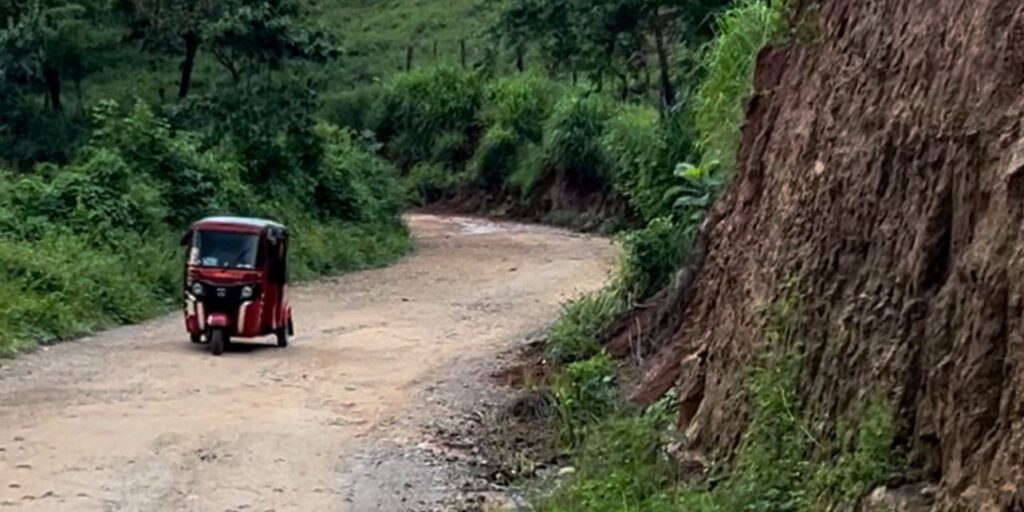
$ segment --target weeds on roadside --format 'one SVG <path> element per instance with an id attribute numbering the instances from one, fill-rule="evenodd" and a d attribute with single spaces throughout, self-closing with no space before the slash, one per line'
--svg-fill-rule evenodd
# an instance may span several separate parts
<path id="1" fill-rule="evenodd" d="M 548 334 L 547 352 L 556 363 L 564 364 L 584 360 L 598 355 L 601 351 L 597 338 L 601 331 L 607 327 L 617 313 L 622 311 L 624 304 L 616 290 L 609 288 L 584 297 L 566 307 Z"/>
<path id="2" fill-rule="evenodd" d="M 573 431 L 585 433 L 574 452 L 575 476 L 560 483 L 540 500 L 539 510 L 559 512 L 641 511 L 648 512 L 683 510 L 695 512 L 817 512 L 855 504 L 859 498 L 886 479 L 894 469 L 892 414 L 885 400 L 869 401 L 853 432 L 841 425 L 832 437 L 813 434 L 799 394 L 799 379 L 803 348 L 799 336 L 803 326 L 799 295 L 791 283 L 783 296 L 771 309 L 765 351 L 751 369 L 747 387 L 752 409 L 749 425 L 731 468 L 709 487 L 690 487 L 677 483 L 673 465 L 663 455 L 666 429 L 674 412 L 674 401 L 649 409 L 646 414 L 629 413 L 627 408 L 592 409 L 613 411 L 600 420 L 590 416 L 588 425 Z"/>
<path id="3" fill-rule="evenodd" d="M 556 414 L 559 421 L 561 444 L 568 448 L 576 447 L 583 438 L 586 427 L 599 422 L 613 413 L 619 405 L 614 394 L 615 364 L 607 354 L 602 353 L 589 359 L 569 364 L 556 376 L 552 389 Z"/>

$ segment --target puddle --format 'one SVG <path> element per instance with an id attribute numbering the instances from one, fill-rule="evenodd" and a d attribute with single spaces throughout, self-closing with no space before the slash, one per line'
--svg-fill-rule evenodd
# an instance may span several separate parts
<path id="1" fill-rule="evenodd" d="M 467 220 L 459 220 L 457 221 L 461 228 L 463 234 L 472 235 L 479 235 L 499 233 L 509 231 L 504 227 L 495 223 L 485 221 Z"/>

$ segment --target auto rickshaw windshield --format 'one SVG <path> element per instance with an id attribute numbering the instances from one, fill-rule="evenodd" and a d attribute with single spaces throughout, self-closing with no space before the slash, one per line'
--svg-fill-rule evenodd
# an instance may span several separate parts
<path id="1" fill-rule="evenodd" d="M 207 267 L 242 269 L 255 269 L 258 263 L 259 243 L 259 235 L 239 233 L 214 231 L 197 231 L 190 256 L 190 264 Z"/>

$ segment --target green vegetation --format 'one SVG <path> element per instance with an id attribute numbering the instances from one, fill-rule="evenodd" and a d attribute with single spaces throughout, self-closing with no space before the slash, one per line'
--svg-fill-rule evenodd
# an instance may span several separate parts
<path id="1" fill-rule="evenodd" d="M 302 4 L 286 0 L 267 2 L 130 2 L 113 5 L 105 2 L 50 0 L 0 3 L 0 17 L 8 21 L 0 31 L 0 226 L 0 333 L 0 356 L 35 345 L 68 338 L 108 325 L 142 320 L 175 304 L 180 290 L 181 262 L 178 238 L 189 223 L 205 215 L 225 213 L 269 217 L 288 223 L 294 234 L 292 274 L 299 279 L 382 264 L 407 251 L 410 241 L 399 216 L 404 203 L 397 168 L 375 154 L 375 146 L 362 136 L 322 121 L 316 72 L 338 55 L 333 36 L 317 27 Z M 96 82 L 122 56 L 132 79 L 146 74 L 130 67 L 136 51 L 158 62 L 178 54 L 184 63 L 196 64 L 196 51 L 216 57 L 204 87 L 194 87 L 191 68 L 177 77 L 179 101 L 173 107 L 140 97 L 127 104 L 109 100 L 88 101 L 82 89 L 105 90 Z M 68 87 L 76 91 L 73 104 L 65 100 Z"/>
<path id="2" fill-rule="evenodd" d="M 725 12 L 717 20 L 717 36 L 711 45 L 704 61 L 705 76 L 696 92 L 694 123 L 697 131 L 701 134 L 700 143 L 704 152 L 704 162 L 713 161 L 720 162 L 726 172 L 732 172 L 739 144 L 739 132 L 744 119 L 743 105 L 753 92 L 753 78 L 757 55 L 762 48 L 780 35 L 786 28 L 784 13 L 789 0 L 748 0 Z"/>
<path id="3" fill-rule="evenodd" d="M 599 333 L 606 328 L 616 315 L 622 311 L 624 304 L 614 289 L 609 289 L 586 296 L 566 306 L 559 318 L 548 333 L 547 351 L 557 363 L 571 363 L 585 360 L 599 355 L 602 349 L 596 340 Z"/>
<path id="4" fill-rule="evenodd" d="M 223 212 L 268 216 L 288 222 L 294 230 L 293 275 L 301 279 L 336 271 L 362 268 L 387 262 L 407 250 L 410 241 L 398 219 L 401 199 L 394 195 L 397 172 L 356 144 L 348 132 L 324 125 L 317 126 L 308 142 L 320 153 L 310 169 L 279 169 L 294 172 L 292 179 L 306 181 L 312 202 L 297 195 L 275 194 L 246 179 L 241 156 L 228 149 L 200 150 L 199 135 L 179 131 L 172 134 L 168 123 L 140 101 L 128 115 L 122 118 L 115 103 L 105 103 L 96 109 L 94 134 L 73 160 L 65 165 L 39 164 L 29 173 L 0 173 L 0 250 L 4 288 L 0 318 L 0 353 L 11 353 L 35 343 L 66 338 L 114 323 L 139 321 L 170 306 L 179 289 L 181 262 L 176 240 L 187 223 L 205 214 Z"/>
<path id="5" fill-rule="evenodd" d="M 890 406 L 880 399 L 868 403 L 852 431 L 840 422 L 834 434 L 815 434 L 813 425 L 829 424 L 828 419 L 807 417 L 798 387 L 802 353 L 799 335 L 803 326 L 799 297 L 790 290 L 772 309 L 764 355 L 754 364 L 746 385 L 752 410 L 749 425 L 731 469 L 701 485 L 681 483 L 663 446 L 682 435 L 672 430 L 670 418 L 676 401 L 670 396 L 641 414 L 610 402 L 614 378 L 605 355 L 571 365 L 555 382 L 556 410 L 569 410 L 571 421 L 560 420 L 563 436 L 568 436 L 578 447 L 574 452 L 575 476 L 549 491 L 541 500 L 539 511 L 631 511 L 688 510 L 705 512 L 814 512 L 852 504 L 891 475 L 895 467 L 894 433 Z"/>

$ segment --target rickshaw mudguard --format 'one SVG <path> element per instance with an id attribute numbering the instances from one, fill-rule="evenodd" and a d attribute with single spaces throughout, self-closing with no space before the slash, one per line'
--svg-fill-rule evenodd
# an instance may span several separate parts
<path id="1" fill-rule="evenodd" d="M 230 324 L 230 319 L 227 314 L 219 313 L 216 313 L 209 315 L 206 322 L 208 327 L 217 328 L 227 328 Z"/>

